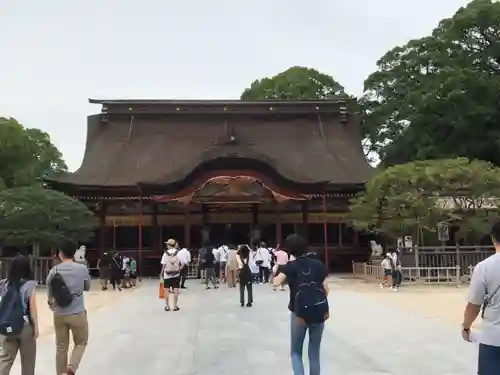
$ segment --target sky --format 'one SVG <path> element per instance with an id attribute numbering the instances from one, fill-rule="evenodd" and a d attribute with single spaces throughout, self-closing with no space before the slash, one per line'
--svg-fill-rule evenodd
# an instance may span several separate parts
<path id="1" fill-rule="evenodd" d="M 71 0 L 0 0 L 0 117 L 14 117 L 25 126 L 39 128 L 50 134 L 53 142 L 61 151 L 71 171 L 80 167 L 85 145 L 87 115 L 100 112 L 100 106 L 88 104 L 88 98 L 235 99 L 256 79 L 275 74 L 295 65 L 310 67 L 331 75 L 352 94 L 361 95 L 365 78 L 376 69 L 376 61 L 387 51 L 412 39 L 428 35 L 442 18 L 451 17 L 459 7 L 468 4 L 466 0 L 234 0 Z"/>

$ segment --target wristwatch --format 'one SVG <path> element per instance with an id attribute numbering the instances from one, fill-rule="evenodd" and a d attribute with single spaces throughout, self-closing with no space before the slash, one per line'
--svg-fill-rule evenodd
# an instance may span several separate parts
<path id="1" fill-rule="evenodd" d="M 470 330 L 470 328 L 463 327 L 465 326 L 462 324 L 462 330 L 465 332 L 469 332 Z"/>

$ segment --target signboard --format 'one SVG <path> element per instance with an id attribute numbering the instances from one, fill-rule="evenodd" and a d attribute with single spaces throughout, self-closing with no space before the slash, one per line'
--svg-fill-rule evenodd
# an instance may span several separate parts
<path id="1" fill-rule="evenodd" d="M 447 222 L 439 222 L 437 228 L 438 240 L 442 242 L 446 242 L 449 241 L 450 237 L 449 232 L 449 226 Z"/>
<path id="2" fill-rule="evenodd" d="M 408 249 L 409 249 L 413 248 L 413 241 L 412 236 L 405 236 L 404 239 L 404 247 Z"/>

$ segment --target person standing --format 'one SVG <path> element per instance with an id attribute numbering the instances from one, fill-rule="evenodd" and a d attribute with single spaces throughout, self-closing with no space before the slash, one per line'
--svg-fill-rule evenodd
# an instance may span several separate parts
<path id="1" fill-rule="evenodd" d="M 402 267 L 402 263 L 401 263 L 399 250 L 395 250 L 392 254 L 392 263 L 394 267 L 394 270 L 392 274 L 392 290 L 394 291 L 398 291 L 403 279 Z"/>
<path id="2" fill-rule="evenodd" d="M 56 346 L 56 369 L 58 374 L 65 375 L 74 375 L 78 368 L 83 357 L 87 344 L 89 335 L 87 315 L 84 300 L 84 291 L 90 291 L 90 276 L 86 266 L 74 262 L 75 244 L 71 241 L 65 241 L 59 248 L 59 256 L 62 262 L 50 270 L 47 278 L 48 292 L 48 303 L 54 314 L 54 323 Z M 70 342 L 70 332 L 73 339 L 74 344 L 68 363 L 68 354 Z"/>
<path id="3" fill-rule="evenodd" d="M 238 268 L 238 261 L 237 257 L 238 257 L 237 251 L 233 245 L 229 245 L 228 248 L 229 249 L 227 254 L 226 269 L 225 273 L 226 277 L 227 285 L 231 288 L 236 287 L 237 274 Z"/>
<path id="4" fill-rule="evenodd" d="M 178 303 L 180 283 L 180 277 L 181 263 L 177 255 L 176 241 L 170 238 L 166 243 L 167 248 L 162 257 L 161 262 L 162 267 L 161 272 L 161 276 L 163 274 L 165 294 L 165 311 L 170 311 L 170 294 L 173 293 L 174 297 L 174 306 L 173 311 L 179 311 Z"/>
<path id="5" fill-rule="evenodd" d="M 228 246 L 224 244 L 220 246 L 218 250 L 220 259 L 220 269 L 219 282 L 222 284 L 226 282 L 226 266 L 227 264 L 229 247 Z"/>
<path id="6" fill-rule="evenodd" d="M 220 275 L 220 270 L 221 272 L 220 265 L 220 255 L 221 257 L 220 251 L 220 247 L 217 247 L 217 246 L 213 248 L 212 251 L 214 258 L 214 262 L 215 278 L 217 283 L 218 283 Z"/>
<path id="7" fill-rule="evenodd" d="M 291 313 L 291 361 L 294 375 L 304 375 L 304 368 L 302 355 L 305 336 L 308 330 L 309 340 L 308 352 L 310 371 L 310 375 L 320 375 L 320 352 L 324 323 L 329 318 L 329 307 L 327 297 L 329 290 L 325 268 L 322 262 L 315 258 L 306 256 L 308 252 L 308 245 L 306 239 L 295 234 L 287 237 L 283 246 L 290 254 L 297 258 L 280 267 L 280 273 L 274 278 L 274 286 L 278 286 L 287 281 L 289 285 L 290 293 L 288 308 Z"/>
<path id="8" fill-rule="evenodd" d="M 246 304 L 247 307 L 252 307 L 253 303 L 253 287 L 252 289 L 253 278 L 249 263 L 250 263 L 251 253 L 250 248 L 246 245 L 240 245 L 238 248 L 238 258 L 240 293 L 240 304 L 243 308 L 245 305 L 245 288 L 247 291 L 248 302 Z"/>
<path id="9" fill-rule="evenodd" d="M 21 371 L 22 375 L 35 375 L 36 349 L 36 341 L 39 335 L 38 322 L 38 312 L 35 293 L 37 282 L 33 280 L 33 274 L 28 257 L 17 255 L 12 261 L 7 278 L 0 281 L 0 296 L 3 303 L 8 304 L 12 300 L 17 300 L 15 306 L 19 308 L 4 309 L 0 317 L 0 327 L 3 331 L 5 323 L 18 322 L 16 331 L 10 333 L 6 332 L 0 335 L 0 345 L 2 349 L 0 352 L 0 375 L 8 375 L 19 351 L 21 358 Z"/>
<path id="10" fill-rule="evenodd" d="M 180 288 L 185 289 L 186 289 L 185 283 L 187 278 L 189 269 L 189 265 L 191 261 L 191 255 L 190 251 L 186 248 L 184 247 L 178 251 L 177 256 L 179 259 L 181 263 L 180 278 L 181 283 L 180 284 Z"/>
<path id="11" fill-rule="evenodd" d="M 261 282 L 265 284 L 269 282 L 271 256 L 267 248 L 266 243 L 262 242 L 256 252 L 256 263 L 259 268 L 259 278 Z"/>
<path id="12" fill-rule="evenodd" d="M 210 289 L 209 283 L 211 283 L 216 290 L 218 287 L 216 278 L 215 267 L 215 259 L 213 249 L 213 247 L 206 243 L 200 251 L 202 259 L 201 260 L 203 264 L 205 269 L 204 276 L 205 276 L 204 281 L 205 286 L 207 290 Z"/>
<path id="13" fill-rule="evenodd" d="M 123 259 L 119 253 L 115 251 L 115 253 L 112 257 L 110 263 L 110 282 L 112 286 L 113 290 L 119 289 L 117 290 L 122 291 L 121 284 L 123 276 Z"/>
<path id="14" fill-rule="evenodd" d="M 500 374 L 500 222 L 493 225 L 491 232 L 492 241 L 495 248 L 495 254 L 489 257 L 476 265 L 473 272 L 468 293 L 468 302 L 465 308 L 464 313 L 462 327 L 462 336 L 464 340 L 471 342 L 471 328 L 473 323 L 481 312 L 482 320 L 481 331 L 478 335 L 479 348 L 478 349 L 478 375 L 496 375 Z"/>

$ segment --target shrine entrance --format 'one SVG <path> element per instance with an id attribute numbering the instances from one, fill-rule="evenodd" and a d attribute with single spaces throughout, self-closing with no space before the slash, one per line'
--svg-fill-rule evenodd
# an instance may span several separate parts
<path id="1" fill-rule="evenodd" d="M 211 242 L 213 240 L 213 244 L 217 246 L 224 244 L 227 245 L 231 244 L 236 246 L 240 244 L 246 244 L 250 242 L 251 225 L 246 223 L 226 223 L 224 224 L 211 224 L 207 226 L 210 231 Z"/>

